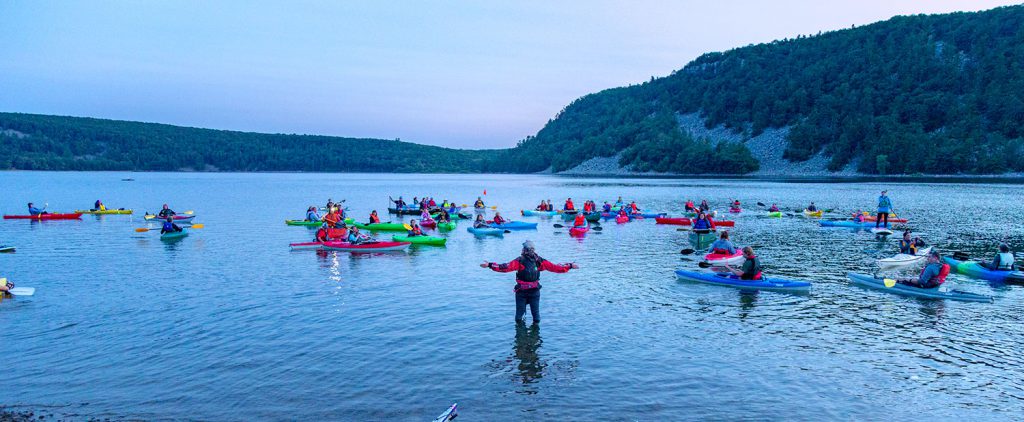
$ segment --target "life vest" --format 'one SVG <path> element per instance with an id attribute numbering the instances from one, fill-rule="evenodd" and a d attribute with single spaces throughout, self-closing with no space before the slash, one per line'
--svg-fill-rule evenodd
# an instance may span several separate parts
<path id="1" fill-rule="evenodd" d="M 603 205 L 603 210 L 606 212 L 610 212 L 611 210 L 611 205 L 606 203 L 606 204 Z"/>
<path id="2" fill-rule="evenodd" d="M 572 201 L 566 201 L 564 209 L 567 210 L 575 210 L 574 205 Z"/>
<path id="3" fill-rule="evenodd" d="M 722 255 L 731 255 L 731 254 L 727 249 L 715 248 L 712 252 L 713 254 Z"/>
<path id="4" fill-rule="evenodd" d="M 422 235 L 422 230 L 417 226 L 411 226 L 411 231 L 410 229 L 409 234 L 415 236 Z"/>
<path id="5" fill-rule="evenodd" d="M 315 237 L 316 241 L 321 242 L 327 241 L 329 237 L 326 229 L 322 227 L 317 230 L 316 235 Z"/>
<path id="6" fill-rule="evenodd" d="M 477 208 L 482 208 L 485 206 L 482 200 L 478 200 L 474 203 L 474 207 Z"/>
<path id="7" fill-rule="evenodd" d="M 998 255 L 1000 259 L 998 268 L 996 269 L 1003 270 L 1012 270 L 1014 266 L 1014 261 L 1015 259 L 1012 253 L 1007 252 L 1005 253 L 999 253 Z"/>
<path id="8" fill-rule="evenodd" d="M 900 248 L 901 252 L 904 251 L 908 251 L 908 254 L 916 254 L 917 249 L 913 241 L 901 240 L 900 243 Z"/>
<path id="9" fill-rule="evenodd" d="M 380 223 L 379 216 L 375 214 L 371 214 L 369 218 L 369 222 L 372 224 L 376 224 Z"/>
<path id="10" fill-rule="evenodd" d="M 936 280 L 939 285 L 943 284 L 946 280 L 946 278 L 950 272 L 951 268 L 949 264 L 943 263 L 941 267 L 938 275 L 936 276 Z"/>
<path id="11" fill-rule="evenodd" d="M 747 258 L 748 261 L 753 260 L 753 262 L 755 273 L 751 280 L 760 280 L 762 277 L 762 271 L 760 263 L 760 262 L 755 255 L 753 258 Z"/>
<path id="12" fill-rule="evenodd" d="M 523 269 L 518 270 L 516 274 L 516 291 L 539 288 L 540 266 L 544 259 L 538 257 L 539 261 L 535 261 L 529 258 L 520 256 L 517 260 L 523 267 Z"/>
<path id="13" fill-rule="evenodd" d="M 574 226 L 578 227 L 582 227 L 586 225 L 586 218 L 585 216 L 581 214 L 577 214 L 574 221 Z"/>
<path id="14" fill-rule="evenodd" d="M 638 208 L 636 204 L 634 203 L 633 202 L 630 206 L 631 211 L 634 213 L 638 213 Z"/>
<path id="15" fill-rule="evenodd" d="M 327 223 L 329 227 L 333 227 L 340 221 L 337 214 L 335 213 L 331 213 L 324 216 L 323 221 Z"/>
<path id="16" fill-rule="evenodd" d="M 429 202 L 429 207 L 436 207 L 436 203 L 432 198 Z"/>

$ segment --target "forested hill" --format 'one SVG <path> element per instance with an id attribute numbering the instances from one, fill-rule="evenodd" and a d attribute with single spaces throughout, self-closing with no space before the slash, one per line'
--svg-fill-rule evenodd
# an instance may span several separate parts
<path id="1" fill-rule="evenodd" d="M 487 172 L 487 157 L 494 156 L 484 151 L 457 150 L 390 140 L 345 138 L 325 136 L 266 134 L 193 128 L 159 124 L 85 118 L 10 113 L 0 113 L 0 169 L 47 170 L 232 171 L 416 172 Z"/>
<path id="2" fill-rule="evenodd" d="M 899 17 L 866 26 L 706 54 L 669 76 L 634 86 L 607 90 L 575 100 L 535 135 L 520 142 L 505 161 L 510 171 L 566 170 L 594 157 L 621 154 L 620 164 L 632 164 L 634 169 L 689 173 L 746 173 L 758 166 L 743 142 L 706 142 L 679 128 L 679 117 L 699 113 L 708 128 L 722 125 L 740 132 L 743 138 L 755 137 L 768 128 L 782 128 L 786 160 L 803 161 L 823 153 L 830 171 L 852 165 L 861 173 L 995 173 L 1024 170 L 1024 43 L 1024 5 L 973 13 Z"/>

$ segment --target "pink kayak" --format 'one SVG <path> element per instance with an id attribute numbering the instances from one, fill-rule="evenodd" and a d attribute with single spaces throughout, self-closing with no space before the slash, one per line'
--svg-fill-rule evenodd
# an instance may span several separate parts
<path id="1" fill-rule="evenodd" d="M 705 261 L 713 265 L 717 265 L 721 266 L 742 264 L 745 260 L 742 252 L 738 247 L 734 254 L 714 254 L 714 253 L 705 255 Z"/>
<path id="2" fill-rule="evenodd" d="M 585 227 L 573 227 L 569 229 L 569 232 L 570 236 L 578 237 L 582 237 L 586 235 L 586 234 L 589 230 L 589 227 L 583 226 Z"/>
<path id="3" fill-rule="evenodd" d="M 437 224 L 436 220 L 421 220 L 419 223 L 420 226 L 428 228 L 436 228 Z"/>
<path id="4" fill-rule="evenodd" d="M 80 219 L 82 213 L 72 213 L 60 214 L 50 213 L 48 214 L 26 215 L 4 215 L 3 219 L 20 219 L 43 220 L 63 220 Z"/>
<path id="5" fill-rule="evenodd" d="M 358 244 L 354 244 L 345 242 L 325 242 L 324 248 L 328 250 L 356 253 L 363 253 L 380 252 L 405 250 L 412 244 L 408 242 L 371 242 Z"/>

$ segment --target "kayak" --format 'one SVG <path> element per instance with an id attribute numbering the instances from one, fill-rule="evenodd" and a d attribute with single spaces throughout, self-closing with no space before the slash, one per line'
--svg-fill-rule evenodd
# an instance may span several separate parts
<path id="1" fill-rule="evenodd" d="M 13 246 L 0 246 L 0 253 L 4 253 L 15 252 L 16 248 Z"/>
<path id="2" fill-rule="evenodd" d="M 628 216 L 617 216 L 615 219 L 616 223 L 621 224 L 628 223 L 630 220 Z"/>
<path id="3" fill-rule="evenodd" d="M 457 407 L 457 402 L 451 406 L 443 413 L 434 419 L 432 422 L 446 422 L 454 420 L 458 416 Z"/>
<path id="4" fill-rule="evenodd" d="M 871 228 L 870 231 L 874 234 L 881 236 L 885 236 L 892 235 L 893 231 L 888 228 L 884 227 L 879 227 L 875 228 Z"/>
<path id="5" fill-rule="evenodd" d="M 63 220 L 80 219 L 82 214 L 77 212 L 75 213 L 63 213 L 65 214 L 58 213 L 31 215 L 4 215 L 3 219 L 19 219 L 42 220 Z"/>
<path id="6" fill-rule="evenodd" d="M 990 296 L 981 295 L 957 290 L 953 290 L 943 286 L 928 289 L 910 286 L 898 283 L 890 288 L 886 287 L 883 279 L 879 279 L 868 275 L 852 273 L 846 275 L 853 284 L 864 287 L 881 290 L 895 294 L 923 298 L 946 299 L 973 302 L 984 302 L 989 303 L 993 302 L 993 298 Z"/>
<path id="7" fill-rule="evenodd" d="M 472 227 L 468 227 L 467 231 L 475 235 L 480 236 L 494 236 L 503 237 L 504 231 L 503 229 L 484 227 L 480 228 Z"/>
<path id="8" fill-rule="evenodd" d="M 124 214 L 132 214 L 134 210 L 128 209 L 113 209 L 101 210 L 91 209 L 89 210 L 76 210 L 73 212 L 84 214 L 101 215 Z"/>
<path id="9" fill-rule="evenodd" d="M 436 220 L 421 220 L 418 224 L 422 227 L 433 228 L 437 226 L 437 224 Z"/>
<path id="10" fill-rule="evenodd" d="M 328 242 L 324 244 L 324 249 L 345 252 L 360 253 L 383 252 L 405 250 L 410 246 L 410 243 L 400 242 L 371 242 L 355 244 L 344 242 Z"/>
<path id="11" fill-rule="evenodd" d="M 746 261 L 740 248 L 736 248 L 736 252 L 733 254 L 717 254 L 711 253 L 704 256 L 705 261 L 713 265 L 721 266 L 741 264 Z"/>
<path id="12" fill-rule="evenodd" d="M 895 268 L 909 266 L 922 263 L 926 260 L 927 254 L 932 250 L 931 246 L 917 251 L 917 254 L 898 254 L 892 257 L 880 259 L 877 262 L 880 267 L 885 268 Z"/>
<path id="13" fill-rule="evenodd" d="M 960 261 L 950 257 L 944 257 L 945 263 L 949 264 L 952 271 L 965 275 L 985 280 L 997 282 L 1002 282 L 1010 284 L 1024 284 L 1024 271 L 1009 271 L 991 270 L 982 266 L 979 262 L 973 261 Z"/>
<path id="14" fill-rule="evenodd" d="M 599 222 L 602 216 L 602 213 L 598 212 L 592 212 L 585 214 L 585 217 L 588 222 Z"/>
<path id="15" fill-rule="evenodd" d="M 321 221 L 316 221 L 294 220 L 285 220 L 286 225 L 291 226 L 299 226 L 314 227 L 318 227 L 325 223 Z"/>
<path id="16" fill-rule="evenodd" d="M 159 236 L 162 241 L 167 241 L 176 240 L 184 238 L 188 236 L 188 231 L 184 229 L 180 230 L 182 231 L 176 232 L 170 232 L 164 233 Z"/>
<path id="17" fill-rule="evenodd" d="M 742 211 L 742 209 L 740 208 L 730 208 L 729 211 L 731 213 L 741 213 Z"/>
<path id="18" fill-rule="evenodd" d="M 702 244 L 708 244 L 716 239 L 716 233 L 709 231 L 694 231 L 690 233 L 690 241 L 695 244 L 701 245 Z"/>
<path id="19" fill-rule="evenodd" d="M 443 223 L 445 222 L 440 222 L 435 226 L 440 230 L 452 230 L 456 228 L 456 224 L 455 222 L 451 222 Z"/>
<path id="20" fill-rule="evenodd" d="M 510 230 L 514 230 L 537 229 L 537 223 L 530 223 L 518 221 L 509 221 L 501 224 L 489 223 L 489 227 Z"/>
<path id="21" fill-rule="evenodd" d="M 675 272 L 678 278 L 684 280 L 743 289 L 778 291 L 807 291 L 811 288 L 811 283 L 801 281 L 762 277 L 760 280 L 741 280 L 738 276 L 728 273 L 705 273 L 681 270 L 676 270 Z"/>
<path id="22" fill-rule="evenodd" d="M 384 223 L 366 224 L 357 222 L 353 222 L 350 224 L 360 229 L 363 229 L 375 231 L 407 231 L 405 223 Z"/>
<path id="23" fill-rule="evenodd" d="M 36 289 L 33 287 L 16 287 L 12 289 L 7 293 L 13 296 L 33 296 Z"/>
<path id="24" fill-rule="evenodd" d="M 570 227 L 569 232 L 570 236 L 578 237 L 582 237 L 586 235 L 586 234 L 589 230 L 589 226 L 585 226 L 581 227 Z"/>
<path id="25" fill-rule="evenodd" d="M 654 218 L 663 217 L 667 216 L 667 213 L 639 212 L 641 213 L 631 213 L 630 216 L 632 218 L 640 217 L 647 218 Z"/>
<path id="26" fill-rule="evenodd" d="M 684 218 L 655 217 L 656 224 L 677 225 L 691 225 L 692 223 L 691 219 L 683 217 Z"/>
<path id="27" fill-rule="evenodd" d="M 686 212 L 686 216 L 692 218 L 697 217 L 699 213 L 695 212 Z M 705 214 L 713 218 L 717 215 L 717 211 L 708 211 L 710 212 L 705 212 Z"/>
<path id="28" fill-rule="evenodd" d="M 521 211 L 522 216 L 552 216 L 558 213 L 555 211 L 546 211 L 526 210 Z"/>
<path id="29" fill-rule="evenodd" d="M 293 243 L 289 244 L 289 247 L 294 250 L 307 249 L 322 249 L 328 245 L 335 244 L 346 244 L 346 242 L 336 241 L 329 241 L 327 242 L 307 242 Z"/>
<path id="30" fill-rule="evenodd" d="M 391 214 L 404 215 L 420 215 L 422 211 L 419 207 L 407 207 L 399 208 L 389 207 L 387 211 Z"/>
<path id="31" fill-rule="evenodd" d="M 771 212 L 768 212 L 768 217 L 772 217 L 776 218 L 784 216 L 783 215 L 781 211 L 777 211 L 773 212 L 769 211 Z"/>
<path id="32" fill-rule="evenodd" d="M 821 217 L 823 214 L 823 210 L 811 211 L 809 211 L 805 209 L 803 212 L 804 215 L 810 217 Z"/>
<path id="33" fill-rule="evenodd" d="M 175 223 L 189 223 L 197 216 L 191 215 L 174 215 L 171 220 Z M 144 220 L 155 220 L 162 221 L 166 219 L 166 218 L 157 217 L 156 215 L 150 215 L 148 214 L 144 216 Z"/>
<path id="34" fill-rule="evenodd" d="M 405 242 L 413 244 L 439 246 L 445 246 L 447 238 L 428 236 L 410 236 L 394 235 L 391 239 L 395 242 Z"/>

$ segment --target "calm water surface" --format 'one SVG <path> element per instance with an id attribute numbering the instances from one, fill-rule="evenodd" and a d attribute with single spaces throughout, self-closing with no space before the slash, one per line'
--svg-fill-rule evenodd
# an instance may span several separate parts
<path id="1" fill-rule="evenodd" d="M 896 240 L 878 241 L 869 232 L 821 228 L 805 218 L 767 219 L 751 207 L 757 200 L 796 210 L 810 201 L 836 210 L 871 209 L 880 188 L 888 187 L 898 210 L 922 236 L 946 250 L 963 250 L 987 257 L 1000 240 L 1024 250 L 1023 186 L 999 184 L 790 183 L 746 180 L 581 179 L 539 176 L 76 173 L 2 172 L 0 212 L 21 214 L 26 202 L 49 203 L 51 211 L 86 208 L 99 197 L 110 207 L 134 207 L 136 216 L 85 216 L 81 222 L 0 221 L 0 242 L 17 246 L 17 253 L 0 255 L 0 275 L 37 289 L 36 296 L 0 302 L 0 355 L 7 364 L 0 378 L 0 404 L 74 417 L 161 420 L 429 420 L 456 401 L 465 421 L 749 419 L 1020 419 L 1024 408 L 1022 371 L 1024 290 L 951 275 L 962 289 L 995 296 L 995 304 L 917 300 L 849 286 L 846 271 L 872 272 L 874 259 L 895 253 Z M 289 250 L 287 243 L 311 239 L 312 230 L 285 226 L 282 220 L 301 217 L 307 205 L 344 198 L 360 221 L 373 209 L 385 211 L 388 195 L 431 195 L 469 204 L 486 189 L 486 200 L 509 217 L 543 199 L 635 199 L 643 208 L 679 214 L 684 198 L 707 198 L 720 209 L 733 197 L 748 205 L 733 232 L 739 243 L 755 246 L 771 274 L 813 281 L 810 294 L 745 293 L 732 289 L 677 281 L 672 270 L 696 267 L 697 258 L 678 254 L 690 244 L 686 234 L 650 221 L 611 225 L 578 241 L 543 219 L 538 230 L 485 239 L 472 238 L 463 226 L 449 234 L 448 248 L 420 247 L 405 253 L 361 256 Z M 479 262 L 511 260 L 525 239 L 534 240 L 542 257 L 558 262 L 576 261 L 582 268 L 564 275 L 543 274 L 542 326 L 529 328 L 513 324 L 513 276 L 479 269 Z M 206 228 L 177 243 L 163 243 L 153 234 L 138 234 L 142 210 L 156 210 L 166 201 L 176 210 L 194 210 Z M 965 225 L 956 213 L 975 215 L 978 221 Z"/>

